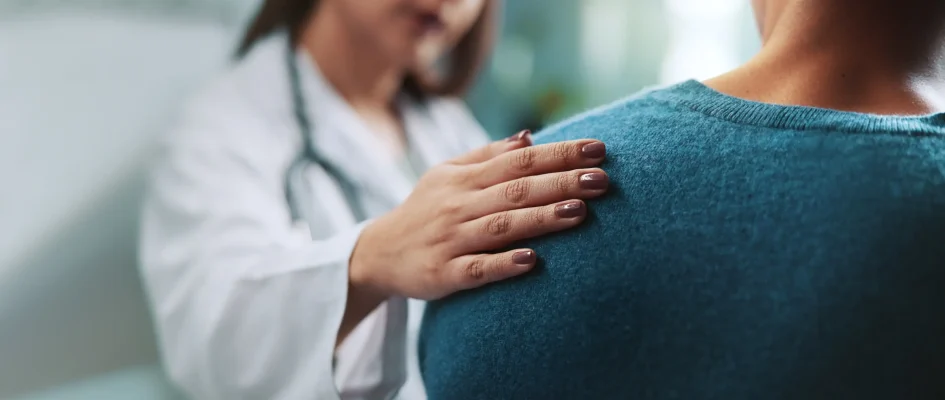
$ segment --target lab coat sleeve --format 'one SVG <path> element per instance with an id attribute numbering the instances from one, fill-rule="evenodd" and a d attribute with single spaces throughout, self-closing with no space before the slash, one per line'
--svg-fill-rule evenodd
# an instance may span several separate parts
<path id="1" fill-rule="evenodd" d="M 194 399 L 337 399 L 332 364 L 337 332 L 345 309 L 348 284 L 348 261 L 363 224 L 324 240 L 313 241 L 307 230 L 293 227 L 283 193 L 283 174 L 289 158 L 286 149 L 277 148 L 272 127 L 248 119 L 235 112 L 223 114 L 238 120 L 209 126 L 195 122 L 177 132 L 153 171 L 151 191 L 144 207 L 141 246 L 141 267 L 157 324 L 164 363 L 172 380 Z M 227 135 L 206 134 L 209 130 Z"/>

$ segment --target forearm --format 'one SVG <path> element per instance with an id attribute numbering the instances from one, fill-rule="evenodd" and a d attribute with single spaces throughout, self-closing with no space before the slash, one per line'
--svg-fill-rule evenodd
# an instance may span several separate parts
<path id="1" fill-rule="evenodd" d="M 375 228 L 375 224 L 370 224 L 365 227 L 353 249 L 349 260 L 347 293 L 345 310 L 337 336 L 336 347 L 341 344 L 354 329 L 372 312 L 389 297 L 378 288 L 372 281 L 378 278 L 375 270 L 373 253 L 378 248 L 371 241 L 371 234 Z"/>
<path id="2" fill-rule="evenodd" d="M 373 311 L 389 297 L 379 293 L 361 284 L 353 283 L 349 278 L 346 303 L 344 314 L 337 335 L 336 347 L 340 345 L 357 326 Z"/>

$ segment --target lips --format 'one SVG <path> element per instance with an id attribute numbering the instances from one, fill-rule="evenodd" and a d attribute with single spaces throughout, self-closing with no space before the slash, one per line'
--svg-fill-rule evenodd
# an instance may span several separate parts
<path id="1" fill-rule="evenodd" d="M 445 28 L 445 24 L 437 13 L 427 12 L 419 12 L 415 18 L 415 25 L 419 34 L 430 34 L 442 32 Z"/>

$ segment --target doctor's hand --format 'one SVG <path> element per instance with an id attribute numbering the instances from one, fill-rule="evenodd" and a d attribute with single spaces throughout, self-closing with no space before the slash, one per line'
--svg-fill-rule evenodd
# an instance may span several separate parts
<path id="1" fill-rule="evenodd" d="M 373 293 L 378 300 L 395 295 L 429 300 L 525 273 L 535 265 L 536 255 L 532 249 L 523 248 L 494 253 L 521 240 L 571 228 L 583 221 L 586 215 L 586 204 L 581 200 L 600 196 L 607 190 L 609 178 L 598 166 L 605 158 L 605 144 L 596 140 L 579 140 L 532 146 L 529 133 L 525 131 L 504 141 L 494 143 L 431 169 L 421 178 L 413 192 L 401 206 L 365 227 L 350 261 L 350 289 Z"/>

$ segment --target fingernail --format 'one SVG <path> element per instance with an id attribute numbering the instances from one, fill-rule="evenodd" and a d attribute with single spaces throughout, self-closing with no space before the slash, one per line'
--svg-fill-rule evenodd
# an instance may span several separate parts
<path id="1" fill-rule="evenodd" d="M 511 136 L 506 139 L 507 142 L 514 142 L 521 141 L 525 139 L 529 136 L 531 132 L 529 132 L 531 131 L 526 129 L 516 134 Z"/>
<path id="2" fill-rule="evenodd" d="M 513 254 L 512 259 L 515 264 L 522 265 L 530 265 L 534 263 L 536 259 L 535 252 L 528 250 L 530 251 L 523 251 Z"/>
<path id="3" fill-rule="evenodd" d="M 607 175 L 603 173 L 595 172 L 581 175 L 579 179 L 579 186 L 584 189 L 596 190 L 605 189 L 609 186 L 609 179 Z"/>
<path id="4" fill-rule="evenodd" d="M 566 202 L 568 203 L 559 204 L 555 209 L 555 214 L 560 218 L 564 218 L 568 219 L 582 216 L 585 212 L 584 203 L 579 201 Z"/>
<path id="5" fill-rule="evenodd" d="M 604 157 L 606 153 L 606 147 L 604 143 L 600 142 L 595 142 L 586 145 L 581 149 L 582 154 L 585 158 L 594 159 L 599 159 Z"/>

